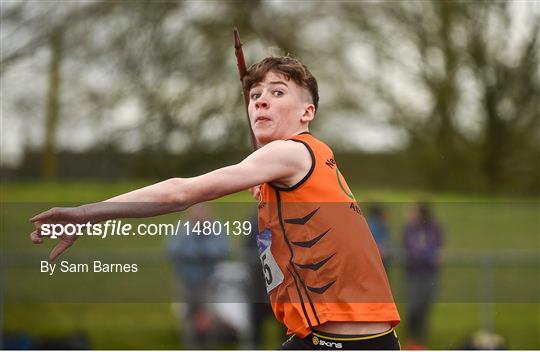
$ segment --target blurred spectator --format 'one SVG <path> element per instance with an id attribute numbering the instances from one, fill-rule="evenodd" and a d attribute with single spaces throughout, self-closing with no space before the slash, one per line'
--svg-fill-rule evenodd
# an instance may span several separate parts
<path id="1" fill-rule="evenodd" d="M 228 237 L 213 232 L 208 235 L 198 234 L 193 231 L 196 221 L 200 222 L 201 230 L 204 221 L 213 221 L 210 207 L 202 203 L 192 206 L 189 217 L 191 234 L 185 226 L 180 226 L 176 236 L 171 236 L 167 244 L 167 251 L 173 263 L 178 283 L 180 287 L 181 302 L 183 302 L 181 315 L 183 320 L 182 337 L 183 347 L 189 349 L 207 348 L 212 342 L 212 317 L 205 307 L 209 294 L 210 280 L 218 263 L 229 256 L 229 249 Z"/>
<path id="2" fill-rule="evenodd" d="M 405 226 L 404 232 L 405 266 L 405 290 L 407 306 L 407 326 L 409 340 L 406 349 L 425 349 L 428 333 L 428 316 L 436 294 L 439 278 L 439 254 L 442 243 L 442 232 L 440 227 L 433 217 L 429 206 L 425 203 L 419 203 L 413 210 Z"/>
<path id="3" fill-rule="evenodd" d="M 205 306 L 212 319 L 212 338 L 221 345 L 211 346 L 217 348 L 223 348 L 224 345 L 231 346 L 236 345 L 240 349 L 251 349 L 251 339 L 253 327 L 250 320 L 249 315 L 248 294 L 249 296 L 248 286 L 249 276 L 248 269 L 244 263 L 230 260 L 232 261 L 221 261 L 216 267 L 213 275 L 209 279 L 210 292 L 208 302 Z"/>
<path id="4" fill-rule="evenodd" d="M 386 211 L 382 205 L 374 203 L 370 205 L 367 212 L 368 214 L 367 220 L 372 234 L 378 246 L 387 275 L 389 275 L 389 271 L 393 256 L 393 250 L 390 243 L 390 236 L 389 227 L 387 221 Z"/>

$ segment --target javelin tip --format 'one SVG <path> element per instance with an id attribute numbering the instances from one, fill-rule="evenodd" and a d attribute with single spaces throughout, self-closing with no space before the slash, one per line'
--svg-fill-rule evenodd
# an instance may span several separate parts
<path id="1" fill-rule="evenodd" d="M 242 43 L 241 43 L 238 30 L 236 26 L 234 26 L 234 32 L 233 30 L 234 38 L 235 48 L 238 48 L 242 46 Z"/>

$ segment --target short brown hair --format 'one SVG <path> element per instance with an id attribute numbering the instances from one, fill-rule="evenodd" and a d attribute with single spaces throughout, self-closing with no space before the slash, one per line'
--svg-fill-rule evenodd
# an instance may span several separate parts
<path id="1" fill-rule="evenodd" d="M 298 60 L 287 56 L 278 56 L 280 57 L 271 56 L 264 59 L 257 63 L 252 65 L 248 70 L 243 82 L 245 90 L 250 90 L 252 86 L 262 81 L 268 72 L 272 72 L 280 74 L 284 76 L 288 79 L 292 79 L 296 83 L 309 91 L 316 111 L 318 107 L 319 98 L 317 81 L 306 66 Z"/>

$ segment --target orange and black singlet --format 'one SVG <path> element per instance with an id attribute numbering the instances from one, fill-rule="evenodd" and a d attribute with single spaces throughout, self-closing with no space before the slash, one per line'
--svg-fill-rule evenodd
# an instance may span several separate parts
<path id="1" fill-rule="evenodd" d="M 311 154 L 312 166 L 307 175 L 297 184 L 287 189 L 267 183 L 261 185 L 261 201 L 259 205 L 259 233 L 257 239 L 266 284 L 272 308 L 278 320 L 287 325 L 288 333 L 304 337 L 315 327 L 329 321 L 340 322 L 388 322 L 394 327 L 400 320 L 378 249 L 363 215 L 337 166 L 331 149 L 307 132 L 289 139 L 304 144 Z"/>

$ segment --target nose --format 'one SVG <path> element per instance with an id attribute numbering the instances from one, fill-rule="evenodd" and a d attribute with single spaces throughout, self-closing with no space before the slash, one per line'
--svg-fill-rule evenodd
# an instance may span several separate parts
<path id="1" fill-rule="evenodd" d="M 257 109 L 264 108 L 268 108 L 268 101 L 263 97 L 265 96 L 262 96 L 258 98 L 255 103 L 255 108 Z"/>

